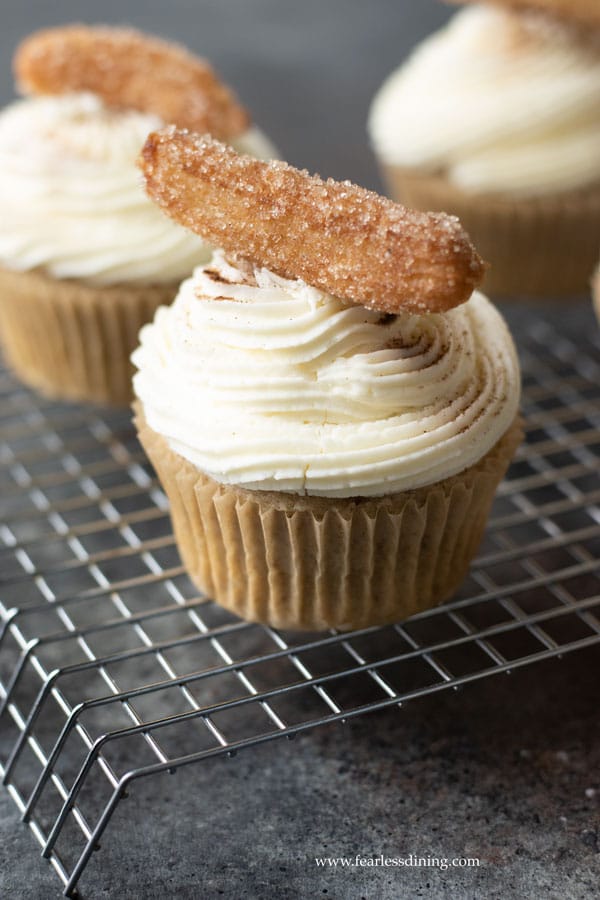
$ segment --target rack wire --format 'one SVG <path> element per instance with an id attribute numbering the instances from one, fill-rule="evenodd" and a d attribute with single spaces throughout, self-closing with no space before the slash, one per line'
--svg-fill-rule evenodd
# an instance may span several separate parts
<path id="1" fill-rule="evenodd" d="M 62 881 L 66 896 L 77 896 L 77 883 L 132 781 L 266 741 L 358 715 L 600 643 L 600 340 L 588 308 L 572 309 L 568 316 L 512 311 L 523 367 L 527 440 L 500 489 L 482 547 L 465 583 L 453 601 L 396 625 L 347 633 L 298 634 L 242 622 L 199 594 L 183 572 L 172 536 L 166 500 L 135 438 L 128 414 L 51 403 L 26 390 L 4 370 L 0 373 L 0 487 L 4 521 L 0 528 L 0 774 L 14 801 Z"/>

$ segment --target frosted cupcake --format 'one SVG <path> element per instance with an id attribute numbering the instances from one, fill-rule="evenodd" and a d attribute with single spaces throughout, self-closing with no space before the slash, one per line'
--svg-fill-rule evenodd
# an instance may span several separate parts
<path id="1" fill-rule="evenodd" d="M 195 584 L 225 607 L 250 620 L 299 629 L 352 628 L 401 619 L 449 597 L 463 578 L 481 537 L 494 493 L 520 440 L 518 364 L 512 340 L 497 310 L 474 288 L 484 270 L 456 219 L 413 213 L 349 183 L 324 182 L 281 163 L 263 164 L 238 156 L 218 143 L 171 130 L 149 138 L 142 163 L 149 192 L 169 214 L 225 247 L 183 283 L 172 306 L 158 309 L 153 323 L 144 327 L 133 359 L 138 433 L 170 500 L 174 529 L 183 560 Z"/>
<path id="2" fill-rule="evenodd" d="M 546 12 L 518 8 L 532 5 L 506 0 L 505 7 L 476 4 L 457 13 L 446 27 L 423 42 L 376 94 L 369 117 L 369 134 L 392 196 L 418 209 L 445 209 L 458 215 L 491 267 L 484 285 L 497 294 L 543 296 L 584 293 L 596 258 L 600 225 L 600 13 L 589 4 L 571 5 L 554 0 L 539 3 Z M 551 17 L 552 11 L 565 17 Z"/>
<path id="3" fill-rule="evenodd" d="M 151 319 L 157 307 L 172 300 L 182 279 L 211 254 L 202 239 L 165 218 L 144 193 L 135 161 L 147 134 L 167 120 L 211 129 L 247 153 L 270 156 L 272 148 L 228 89 L 218 81 L 207 64 L 173 45 L 131 31 L 73 26 L 35 34 L 21 45 L 15 57 L 15 72 L 20 88 L 30 96 L 14 103 L 0 113 L 0 335 L 9 364 L 25 382 L 53 397 L 125 404 L 131 399 L 131 356 L 140 326 Z"/>

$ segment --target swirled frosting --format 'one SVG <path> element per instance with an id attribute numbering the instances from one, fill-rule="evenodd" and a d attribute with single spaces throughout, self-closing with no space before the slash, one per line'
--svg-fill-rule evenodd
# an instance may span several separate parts
<path id="1" fill-rule="evenodd" d="M 0 264 L 15 270 L 27 270 L 39 267 L 55 277 L 78 277 L 99 285 L 123 282 L 166 282 L 187 277 L 196 265 L 210 258 L 210 251 L 197 236 L 167 219 L 145 194 L 135 162 L 148 133 L 163 124 L 156 117 L 132 110 L 118 111 L 106 108 L 98 97 L 90 94 L 70 94 L 53 97 L 37 97 L 15 102 L 0 113 Z M 255 127 L 241 136 L 237 143 L 240 150 L 259 156 L 270 156 L 274 149 Z"/>
<path id="2" fill-rule="evenodd" d="M 264 269 L 237 269 L 217 252 L 209 264 L 198 268 L 181 286 L 173 305 L 158 309 L 154 322 L 141 329 L 139 346 L 132 357 L 137 369 L 133 384 L 150 427 L 165 437 L 172 449 L 219 482 L 236 484 L 249 489 L 275 490 L 332 497 L 377 496 L 430 484 L 462 471 L 481 459 L 508 429 L 518 411 L 519 371 L 513 343 L 500 315 L 484 296 L 476 292 L 467 303 L 444 314 L 393 316 L 349 305 L 300 281 L 285 280 Z"/>
<path id="3" fill-rule="evenodd" d="M 472 192 L 496 191 L 517 194 L 541 194 L 578 188 L 600 180 L 600 52 L 597 44 L 588 46 L 572 31 L 535 14 L 516 14 L 488 6 L 475 6 L 458 12 L 446 27 L 423 42 L 403 66 L 390 76 L 376 96 L 369 117 L 369 129 L 374 149 L 383 163 L 444 173 L 457 186 Z"/>

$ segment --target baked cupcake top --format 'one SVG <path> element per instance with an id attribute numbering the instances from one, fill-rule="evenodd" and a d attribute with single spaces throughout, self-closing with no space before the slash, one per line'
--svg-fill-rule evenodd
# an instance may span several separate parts
<path id="1" fill-rule="evenodd" d="M 600 182 L 600 42 L 582 40 L 581 32 L 541 13 L 476 4 L 458 12 L 447 26 L 423 42 L 397 71 L 389 77 L 375 97 L 369 119 L 369 131 L 374 149 L 383 164 L 440 173 L 466 192 L 507 192 L 513 195 L 531 195 L 567 191 Z"/>
<path id="2" fill-rule="evenodd" d="M 280 163 L 264 164 L 239 156 L 216 142 L 169 129 L 148 139 L 141 164 L 149 191 L 171 216 L 196 228 L 213 241 L 218 235 L 228 245 L 184 282 L 173 305 L 159 310 L 153 324 L 143 327 L 133 360 L 138 370 L 133 383 L 149 426 L 166 438 L 171 448 L 216 480 L 249 488 L 333 497 L 378 496 L 424 486 L 464 470 L 484 456 L 513 423 L 519 404 L 519 373 L 513 342 L 499 314 L 481 294 L 472 292 L 484 268 L 455 218 L 413 212 L 348 183 L 325 182 Z M 343 295 L 336 287 L 350 284 L 354 287 Z M 389 275 L 399 273 L 390 288 Z M 311 284 L 300 273 L 311 273 Z"/>
<path id="3" fill-rule="evenodd" d="M 81 278 L 95 284 L 178 281 L 211 255 L 205 243 L 197 236 L 164 218 L 144 193 L 134 161 L 147 134 L 167 121 L 195 122 L 200 127 L 211 127 L 245 152 L 268 157 L 274 149 L 261 132 L 249 124 L 248 116 L 228 88 L 221 84 L 207 64 L 178 47 L 132 31 L 99 27 L 73 26 L 35 33 L 19 47 L 15 56 L 15 73 L 20 88 L 33 96 L 13 103 L 0 113 L 0 198 L 4 209 L 0 222 L 0 264 L 19 271 L 40 268 L 55 277 Z"/>

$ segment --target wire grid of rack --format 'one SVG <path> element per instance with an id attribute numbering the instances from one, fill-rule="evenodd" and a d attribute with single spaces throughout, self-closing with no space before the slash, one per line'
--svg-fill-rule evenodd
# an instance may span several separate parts
<path id="1" fill-rule="evenodd" d="M 523 365 L 527 440 L 499 491 L 484 542 L 464 586 L 453 601 L 398 625 L 346 633 L 309 634 L 287 633 L 241 621 L 198 594 L 182 569 L 171 533 L 166 500 L 137 443 L 128 414 L 50 403 L 25 390 L 4 371 L 0 376 L 0 486 L 4 518 L 0 536 L 0 773 L 13 799 L 62 881 L 66 895 L 75 896 L 79 879 L 130 782 L 268 740 L 385 707 L 600 642 L 600 341 L 588 309 L 564 317 L 512 312 Z"/>

